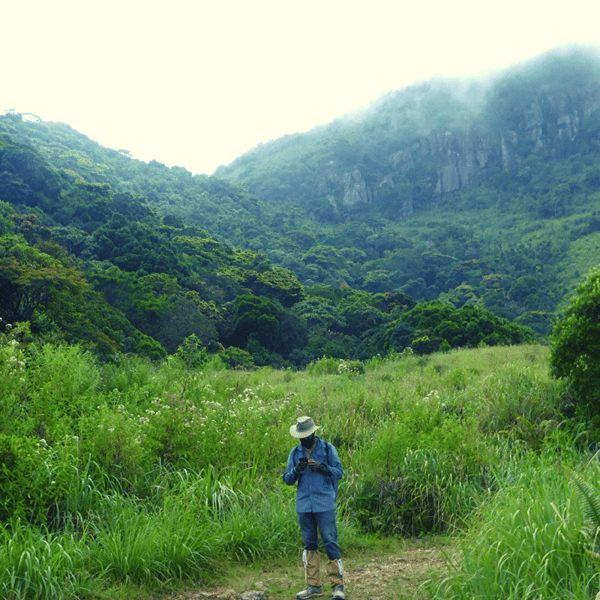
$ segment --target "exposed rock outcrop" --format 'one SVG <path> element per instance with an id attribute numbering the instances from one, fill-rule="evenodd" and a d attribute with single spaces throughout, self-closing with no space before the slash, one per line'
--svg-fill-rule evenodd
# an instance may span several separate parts
<path id="1" fill-rule="evenodd" d="M 336 210 L 340 206 L 348 207 L 361 203 L 365 204 L 372 202 L 373 190 L 367 184 L 360 170 L 356 167 L 350 170 L 336 170 L 334 162 L 328 164 L 328 167 L 319 185 L 319 192 L 324 194 Z"/>
<path id="2" fill-rule="evenodd" d="M 394 177 L 405 177 L 412 183 L 412 192 L 396 202 L 400 216 L 408 216 L 421 206 L 434 203 L 443 196 L 485 181 L 495 172 L 515 168 L 532 152 L 540 152 L 549 158 L 566 157 L 578 151 L 588 120 L 597 120 L 600 109 L 600 86 L 592 86 L 585 90 L 558 94 L 538 93 L 536 100 L 516 114 L 491 114 L 470 128 L 436 131 L 417 139 L 409 146 L 389 156 L 389 170 L 380 173 L 377 183 L 368 185 L 365 176 L 358 167 L 337 170 L 335 164 L 329 163 L 321 179 L 319 190 L 336 209 L 361 203 L 366 204 L 376 201 L 383 185 L 394 188 Z M 590 140 L 588 131 L 587 141 L 600 145 L 600 135 Z"/>

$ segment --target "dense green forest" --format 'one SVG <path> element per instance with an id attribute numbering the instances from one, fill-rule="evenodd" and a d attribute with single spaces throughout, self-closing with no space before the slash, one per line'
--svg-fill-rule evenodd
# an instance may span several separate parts
<path id="1" fill-rule="evenodd" d="M 411 349 L 419 354 L 464 346 L 511 344 L 545 338 L 582 278 L 600 259 L 600 60 L 587 48 L 552 53 L 496 75 L 493 80 L 428 81 L 385 95 L 366 108 L 305 134 L 294 134 L 256 148 L 211 176 L 133 159 L 126 150 L 106 149 L 63 123 L 47 122 L 11 111 L 0 117 L 0 315 L 3 325 L 28 322 L 32 336 L 83 343 L 108 360 L 129 352 L 160 359 L 195 344 L 230 366 L 271 365 L 301 367 L 324 356 L 354 360 Z M 479 157 L 479 168 L 465 166 L 472 156 Z M 452 164 L 441 161 L 440 156 L 452 157 Z"/>
<path id="2" fill-rule="evenodd" d="M 315 241 L 301 238 L 293 253 L 283 243 L 268 254 L 272 260 L 290 266 L 303 283 L 342 281 L 354 287 L 374 292 L 385 290 L 403 291 L 419 301 L 440 299 L 458 306 L 470 301 L 512 320 L 528 323 L 544 336 L 549 330 L 553 313 L 562 309 L 579 281 L 600 258 L 598 243 L 598 219 L 600 180 L 600 57 L 596 48 L 574 47 L 551 52 L 485 79 L 435 79 L 384 95 L 362 110 L 307 133 L 291 135 L 256 148 L 216 172 L 219 176 L 243 185 L 273 205 L 311 215 Z"/>

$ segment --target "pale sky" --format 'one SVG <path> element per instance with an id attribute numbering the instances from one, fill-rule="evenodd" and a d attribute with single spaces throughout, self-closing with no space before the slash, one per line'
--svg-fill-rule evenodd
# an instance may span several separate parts
<path id="1" fill-rule="evenodd" d="M 306 131 L 370 102 L 382 94 L 437 75 L 456 76 L 474 74 L 508 66 L 557 46 L 573 43 L 600 42 L 600 3 L 595 0 L 572 0 L 566 4 L 537 0 L 505 0 L 498 2 L 463 0 L 358 1 L 216 0 L 144 0 L 12 0 L 0 10 L 0 113 L 8 109 L 35 113 L 44 120 L 64 122 L 106 147 L 129 150 L 135 158 L 182 166 L 194 173 L 211 174 L 219 164 L 227 164 L 254 146 L 285 134 Z"/>

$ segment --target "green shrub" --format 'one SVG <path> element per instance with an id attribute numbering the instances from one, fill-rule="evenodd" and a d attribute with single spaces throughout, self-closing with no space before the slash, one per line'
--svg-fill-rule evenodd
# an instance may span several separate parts
<path id="1" fill-rule="evenodd" d="M 561 385 L 557 382 L 550 381 L 527 365 L 508 363 L 500 368 L 493 374 L 484 378 L 470 399 L 474 408 L 479 411 L 479 425 L 483 432 L 490 433 L 513 428 L 520 420 L 538 424 L 544 421 L 553 420 L 558 422 L 562 419 L 561 413 L 565 403 Z"/>
<path id="2" fill-rule="evenodd" d="M 441 533 L 462 523 L 465 518 L 477 505 L 485 490 L 483 484 L 485 480 L 479 473 L 466 473 L 463 461 L 456 455 L 433 450 L 409 450 L 404 452 L 395 466 L 395 474 L 381 475 L 369 472 L 353 486 L 347 488 L 346 493 L 352 496 L 344 506 L 349 516 L 357 522 L 363 531 L 383 533 L 387 535 L 414 536 Z"/>
<path id="3" fill-rule="evenodd" d="M 363 362 L 359 360 L 350 360 L 328 357 L 324 357 L 316 361 L 311 362 L 306 368 L 306 372 L 312 375 L 339 375 L 346 374 L 351 375 L 364 374 L 365 370 Z"/>
<path id="4" fill-rule="evenodd" d="M 0 431 L 14 433 L 29 433 L 32 429 L 32 417 L 26 408 L 27 388 L 26 355 L 23 346 L 13 337 L 0 334 L 0 411 L 3 417 L 0 421 Z"/>
<path id="5" fill-rule="evenodd" d="M 67 485 L 70 481 L 72 452 L 72 440 L 65 443 L 56 443 L 52 448 L 42 439 L 20 437 L 6 434 L 0 434 L 0 520 L 5 521 L 19 519 L 45 524 L 50 509 L 57 500 L 67 493 Z"/>
<path id="6" fill-rule="evenodd" d="M 138 402 L 146 396 L 159 393 L 162 389 L 162 382 L 157 376 L 161 366 L 145 358 L 133 356 L 122 356 L 120 360 L 110 363 L 105 363 L 99 366 L 100 379 L 98 394 L 107 394 L 116 390 L 121 394 L 124 400 L 131 399 L 132 402 Z"/>
<path id="7" fill-rule="evenodd" d="M 554 377 L 566 379 L 583 412 L 594 417 L 600 427 L 600 360 L 600 323 L 599 319 L 600 309 L 600 269 L 594 269 L 586 281 L 578 287 L 576 295 L 553 331 L 550 361 L 551 372 Z"/>
<path id="8" fill-rule="evenodd" d="M 406 450 L 425 450 L 438 451 L 459 457 L 463 464 L 463 469 L 468 471 L 477 470 L 481 457 L 482 445 L 479 441 L 478 424 L 474 417 L 466 415 L 456 415 L 451 407 L 442 401 L 437 390 L 433 390 L 420 399 L 409 398 L 396 405 L 396 410 L 389 413 L 388 421 L 379 428 L 377 435 L 365 452 L 365 459 L 369 465 L 376 465 L 377 473 L 383 476 L 396 476 L 396 465 L 400 465 Z"/>
<path id="9" fill-rule="evenodd" d="M 199 369 L 203 367 L 207 361 L 208 355 L 206 348 L 203 347 L 199 338 L 194 333 L 186 338 L 178 348 L 176 354 L 177 358 L 182 361 L 186 368 L 191 369 Z"/>
<path id="10" fill-rule="evenodd" d="M 217 435 L 217 428 L 211 428 L 210 423 L 213 417 L 219 415 L 220 404 L 201 400 L 197 403 L 190 399 L 185 399 L 176 394 L 166 394 L 162 399 L 156 397 L 151 400 L 151 407 L 145 409 L 136 420 L 140 423 L 140 439 L 145 449 L 149 451 L 156 461 L 165 463 L 192 462 L 201 466 L 206 458 L 206 452 L 214 450 L 212 435 Z"/>
<path id="11" fill-rule="evenodd" d="M 56 440 L 70 434 L 77 433 L 75 424 L 80 417 L 93 413 L 97 402 L 96 392 L 100 379 L 100 374 L 92 354 L 82 350 L 77 346 L 57 346 L 46 345 L 29 349 L 31 356 L 28 360 L 27 386 L 28 400 L 25 407 L 35 431 L 43 430 L 43 435 L 50 441 Z"/>
<path id="12" fill-rule="evenodd" d="M 337 374 L 340 362 L 338 358 L 324 357 L 316 361 L 310 363 L 306 368 L 306 372 L 311 375 L 316 375 Z"/>
<path id="13" fill-rule="evenodd" d="M 252 369 L 255 365 L 252 355 L 248 352 L 234 346 L 231 346 L 218 353 L 221 360 L 231 368 L 239 368 Z"/>
<path id="14" fill-rule="evenodd" d="M 337 374 L 347 374 L 351 375 L 364 374 L 365 370 L 364 366 L 362 362 L 357 360 L 348 360 L 340 359 L 337 370 Z"/>
<path id="15" fill-rule="evenodd" d="M 97 407 L 94 415 L 88 415 L 80 420 L 80 448 L 82 457 L 92 457 L 98 464 L 104 473 L 114 475 L 121 479 L 131 479 L 150 466 L 153 457 L 144 442 L 142 424 L 137 416 L 126 409 L 125 405 L 118 405 L 113 408 L 105 402 Z"/>

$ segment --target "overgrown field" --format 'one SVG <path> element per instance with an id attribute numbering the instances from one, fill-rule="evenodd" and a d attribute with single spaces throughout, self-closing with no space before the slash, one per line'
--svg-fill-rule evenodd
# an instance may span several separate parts
<path id="1" fill-rule="evenodd" d="M 461 564 L 442 581 L 430 581 L 422 592 L 434 598 L 591 598 L 599 589 L 595 509 L 600 505 L 600 468 L 584 425 L 568 419 L 573 409 L 560 383 L 548 378 L 547 347 L 537 346 L 481 348 L 420 357 L 407 353 L 361 363 L 322 358 L 302 372 L 265 368 L 255 371 L 225 370 L 219 360 L 206 361 L 200 370 L 178 356 L 158 364 L 127 357 L 119 364 L 101 364 L 78 347 L 25 344 L 26 333 L 14 331 L 0 339 L 0 536 L 0 598 L 105 598 L 132 585 L 156 592 L 174 580 L 209 582 L 217 579 L 224 565 L 278 557 L 297 557 L 301 549 L 294 507 L 294 488 L 285 486 L 280 478 L 289 451 L 295 442 L 288 430 L 299 415 L 310 414 L 321 425 L 320 436 L 336 444 L 346 472 L 339 489 L 340 537 L 344 553 L 363 548 L 365 533 L 389 536 L 420 536 L 444 532 L 456 536 L 462 552 Z"/>

